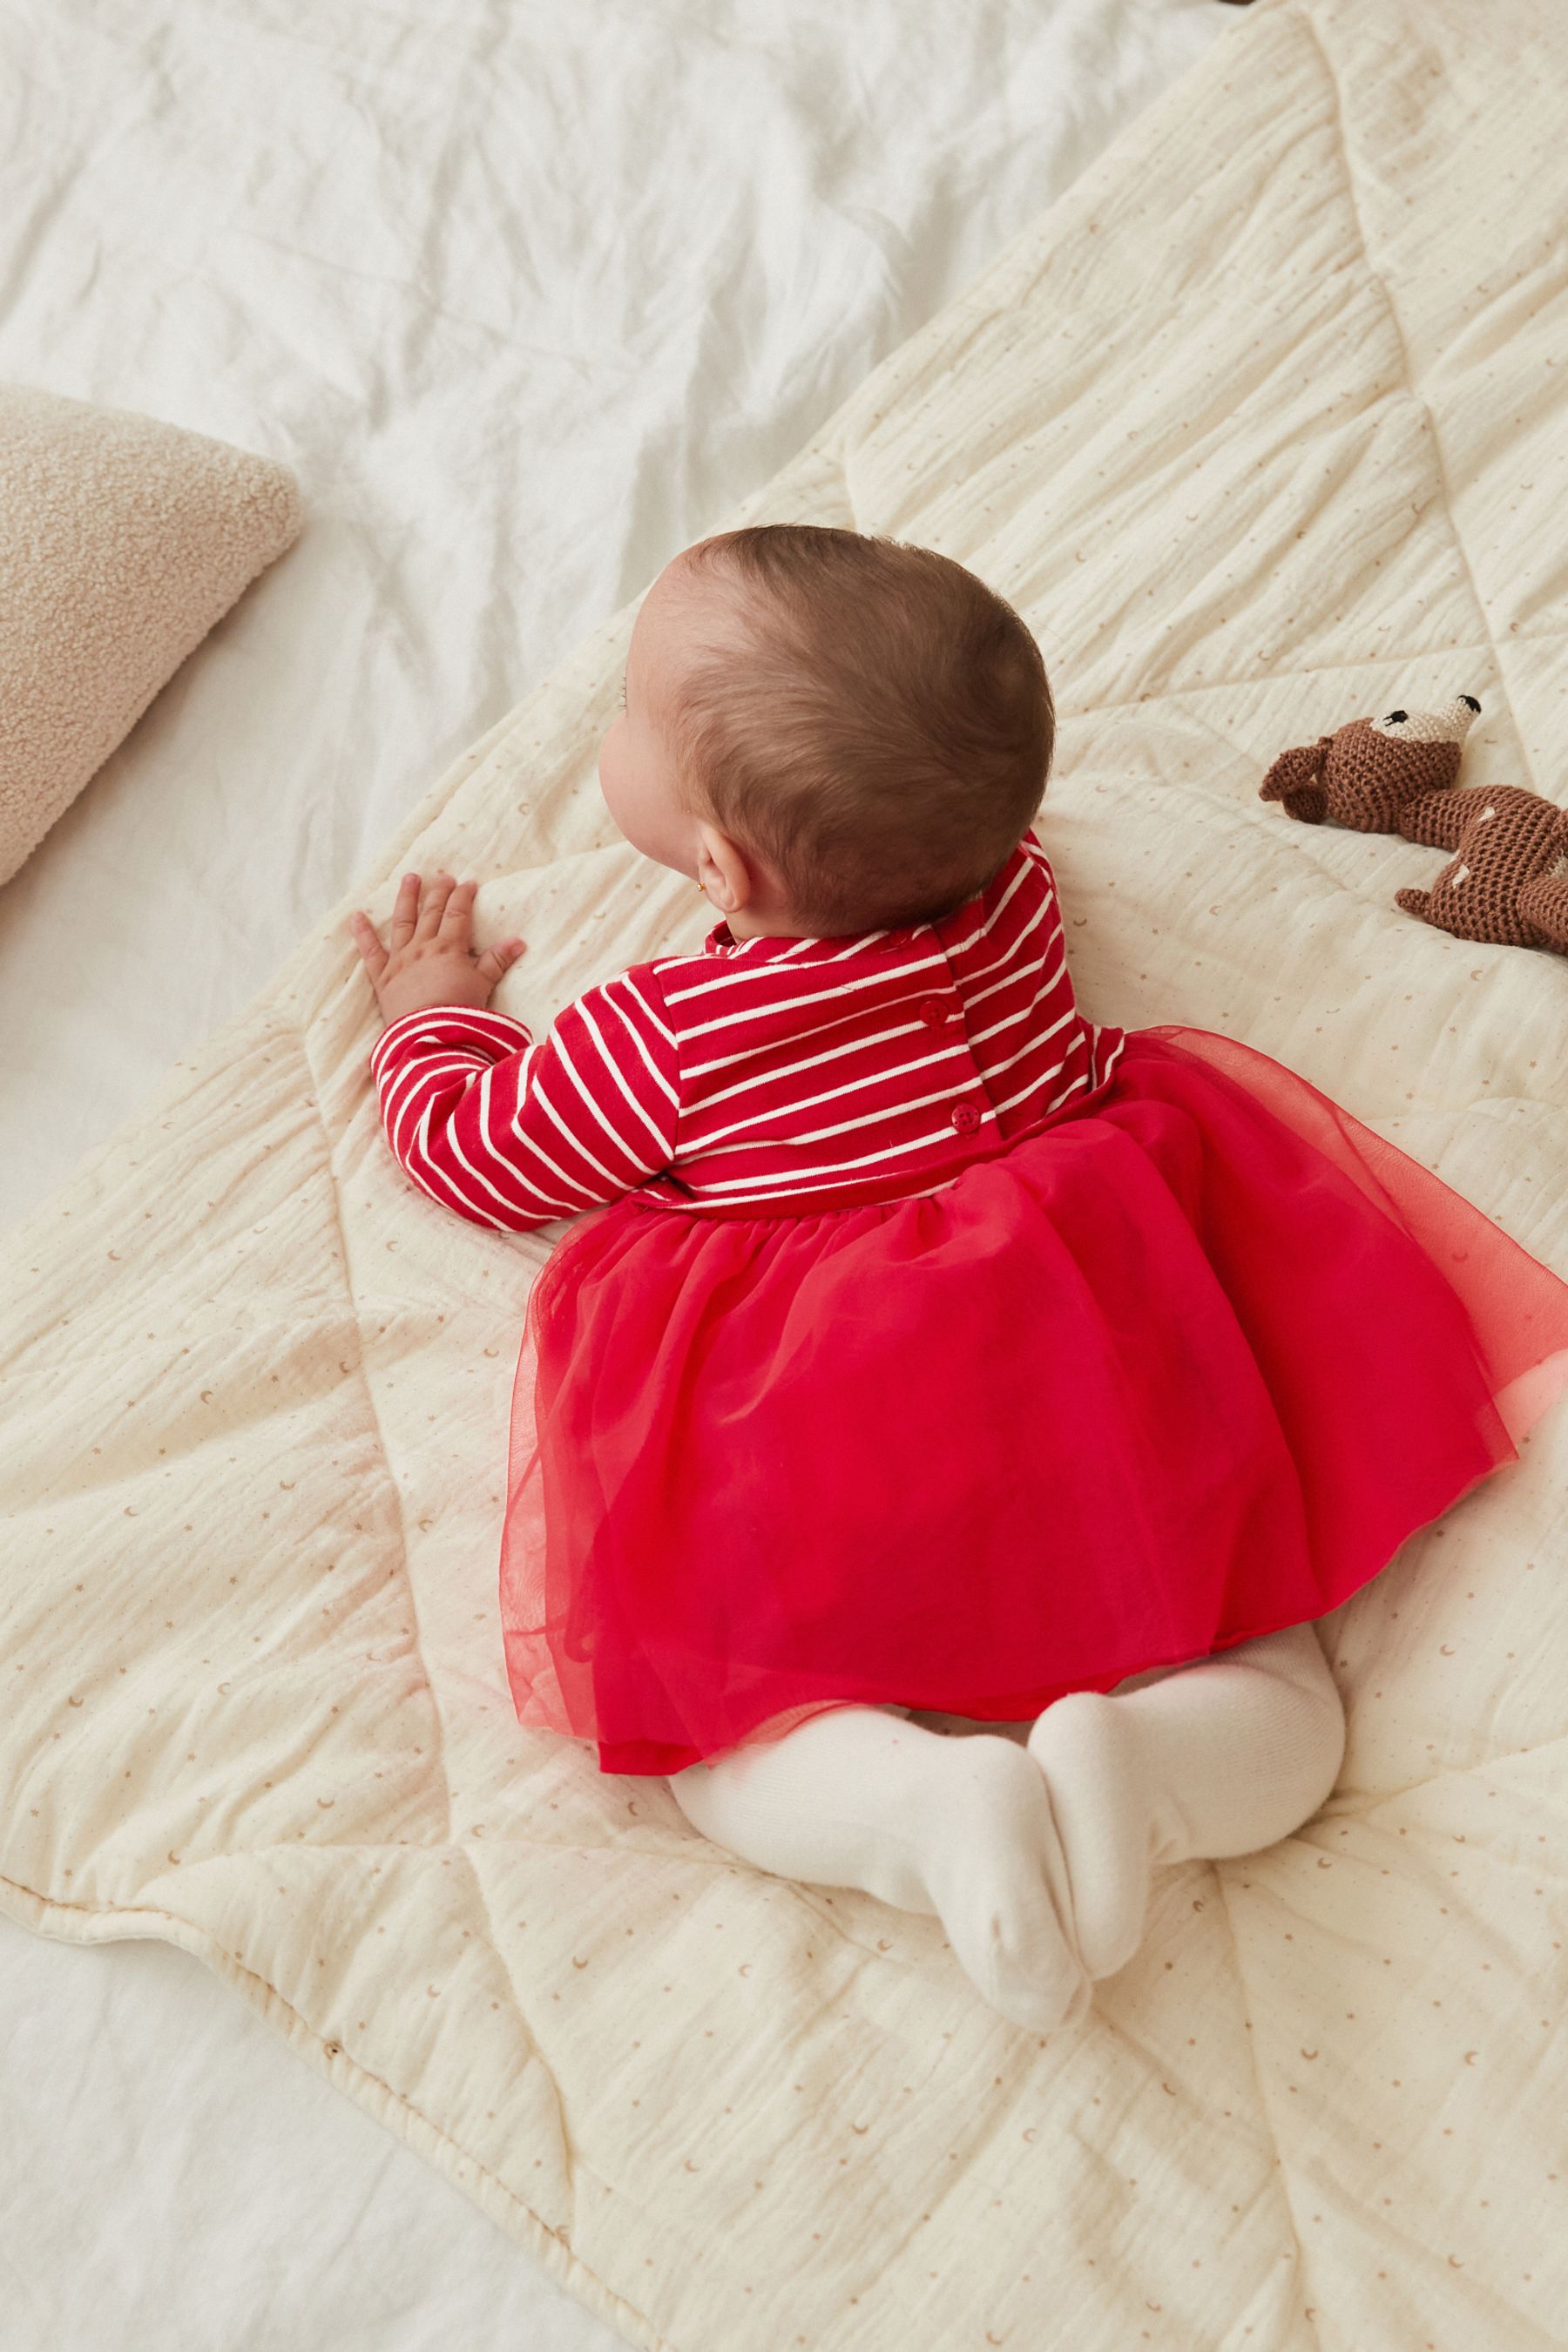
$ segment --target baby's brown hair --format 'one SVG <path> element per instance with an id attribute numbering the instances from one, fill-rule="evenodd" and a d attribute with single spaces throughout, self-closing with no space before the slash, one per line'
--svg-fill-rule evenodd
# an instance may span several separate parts
<path id="1" fill-rule="evenodd" d="M 743 529 L 700 543 L 689 559 L 700 567 L 724 567 L 739 581 L 746 611 L 744 655 L 710 657 L 689 679 L 671 724 L 681 772 L 715 824 L 773 866 L 795 918 L 811 936 L 832 937 L 940 919 L 982 890 L 1011 854 L 1041 803 L 1054 745 L 1054 709 L 1042 657 L 1019 614 L 963 566 L 927 548 L 837 528 L 781 524 Z"/>

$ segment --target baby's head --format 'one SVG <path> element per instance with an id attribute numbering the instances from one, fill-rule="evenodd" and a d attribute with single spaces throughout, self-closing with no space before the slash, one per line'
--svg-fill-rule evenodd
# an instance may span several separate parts
<path id="1" fill-rule="evenodd" d="M 1054 709 L 1040 653 L 1020 617 L 963 567 L 931 551 L 843 530 L 789 525 L 747 529 L 699 542 L 666 568 L 644 599 L 628 649 L 625 709 L 600 751 L 600 780 L 611 812 L 627 839 L 650 857 L 697 878 L 738 938 L 763 933 L 833 937 L 935 919 L 960 907 L 990 881 L 1028 827 L 1044 792 L 1053 746 Z"/>

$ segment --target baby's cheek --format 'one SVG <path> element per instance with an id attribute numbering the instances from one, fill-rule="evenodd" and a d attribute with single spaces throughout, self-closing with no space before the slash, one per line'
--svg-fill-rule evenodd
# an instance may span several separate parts
<path id="1" fill-rule="evenodd" d="M 648 830 L 647 793 L 643 785 L 626 721 L 623 717 L 611 727 L 601 744 L 598 763 L 600 788 L 611 814 L 626 836 L 640 848 L 646 846 L 640 836 Z"/>
<path id="2" fill-rule="evenodd" d="M 643 855 L 679 871 L 694 874 L 695 866 L 690 837 L 691 830 L 671 795 L 661 790 L 656 777 L 650 776 L 635 757 L 635 749 L 623 731 L 624 722 L 606 736 L 600 751 L 599 772 L 601 789 L 613 819 L 626 840 Z"/>
<path id="3" fill-rule="evenodd" d="M 645 846 L 641 837 L 644 828 L 642 803 L 633 765 L 627 758 L 621 728 L 613 729 L 601 748 L 599 761 L 600 788 L 611 815 L 624 836 L 639 849 Z"/>

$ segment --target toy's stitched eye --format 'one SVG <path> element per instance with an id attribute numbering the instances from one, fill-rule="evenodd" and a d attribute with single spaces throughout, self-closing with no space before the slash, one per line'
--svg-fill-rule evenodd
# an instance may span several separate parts
<path id="1" fill-rule="evenodd" d="M 1405 723 L 1408 714 L 1403 709 L 1397 709 L 1387 714 L 1384 723 L 1387 725 Z"/>

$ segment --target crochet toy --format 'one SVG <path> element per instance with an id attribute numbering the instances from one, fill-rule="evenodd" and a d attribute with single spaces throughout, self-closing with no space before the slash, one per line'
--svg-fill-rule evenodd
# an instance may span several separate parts
<path id="1" fill-rule="evenodd" d="M 1396 709 L 1377 719 L 1357 719 L 1313 744 L 1286 751 L 1274 761 L 1260 790 L 1261 799 L 1280 801 L 1289 815 L 1307 823 L 1329 822 L 1363 832 L 1398 832 L 1404 838 L 1456 853 L 1428 890 L 1405 888 L 1395 895 L 1401 908 L 1458 937 L 1492 943 L 1547 948 L 1568 955 L 1568 876 L 1556 870 L 1568 857 L 1568 810 L 1519 787 L 1454 789 L 1465 739 L 1480 707 L 1474 697 L 1461 694 L 1435 713 Z"/>
<path id="2" fill-rule="evenodd" d="M 1397 831 L 1401 808 L 1415 797 L 1452 785 L 1458 772 L 1463 742 L 1480 705 L 1472 696 L 1460 695 L 1435 713 L 1415 712 L 1397 709 L 1379 719 L 1355 720 L 1310 745 L 1284 751 L 1270 766 L 1260 791 L 1261 799 L 1281 802 L 1289 816 L 1307 823 L 1329 822 L 1363 832 Z"/>
<path id="3" fill-rule="evenodd" d="M 1568 954 L 1568 877 L 1553 871 L 1568 853 L 1568 811 L 1518 786 L 1432 793 L 1405 806 L 1399 826 L 1405 838 L 1457 852 L 1428 890 L 1403 888 L 1395 896 L 1400 908 L 1458 937 L 1502 944 L 1544 947 Z"/>

